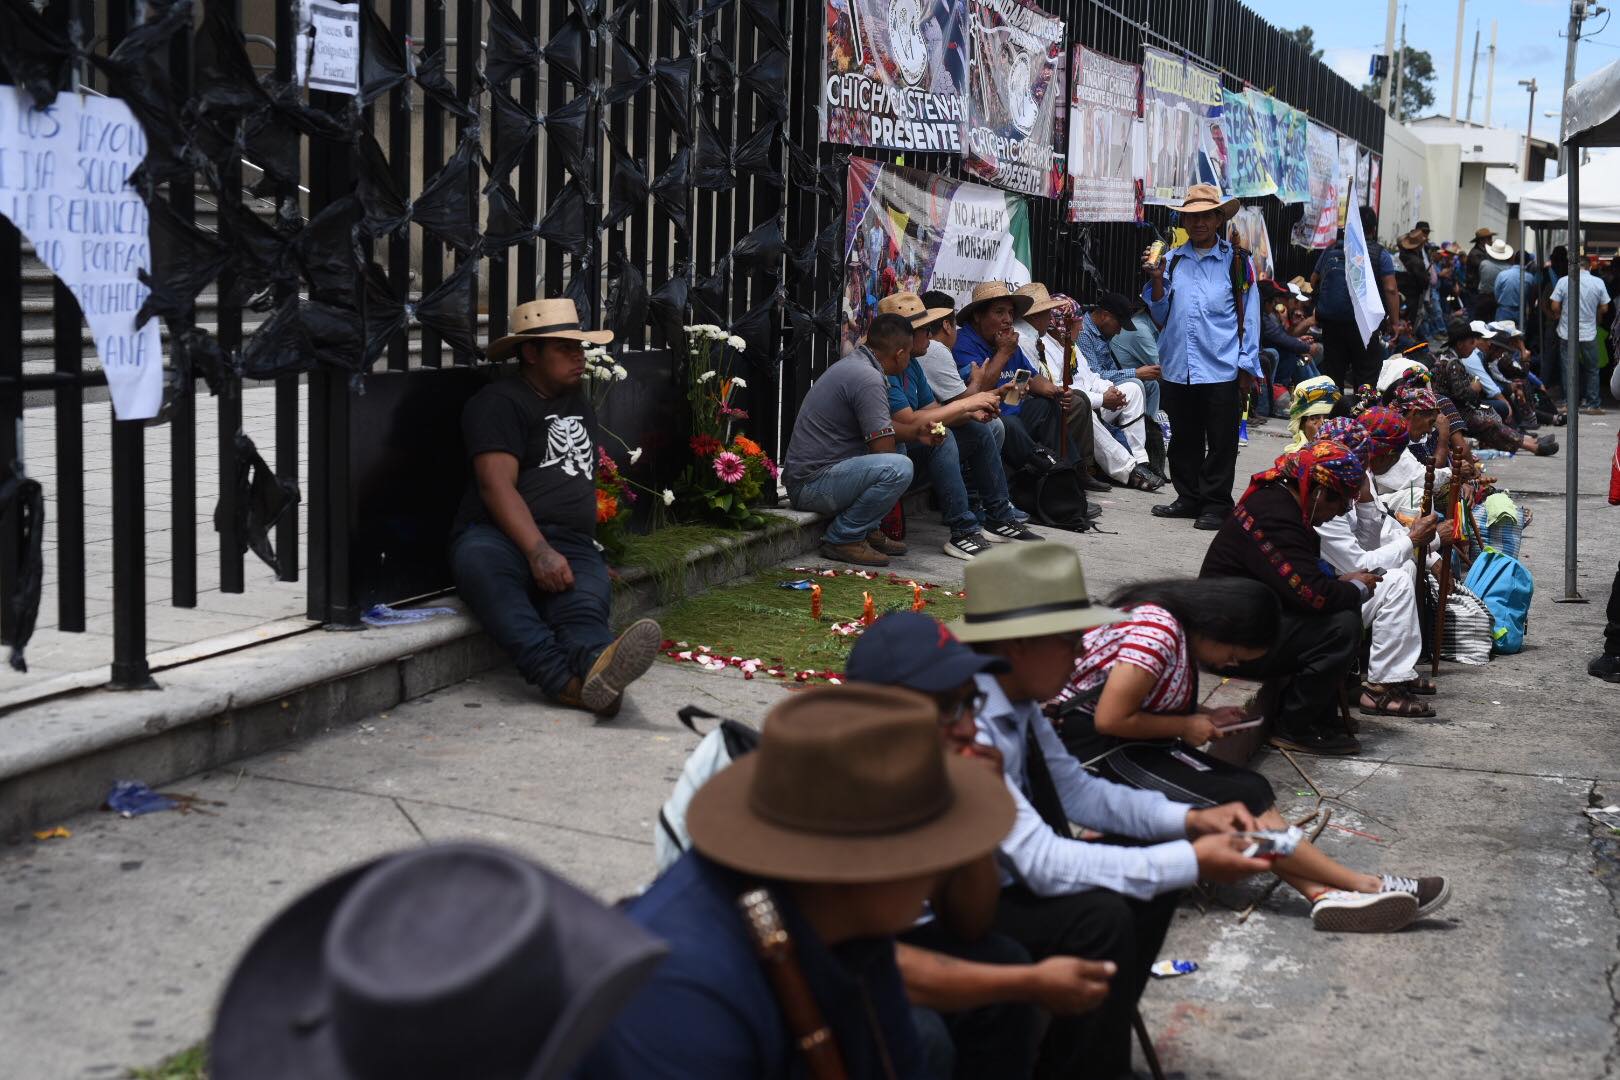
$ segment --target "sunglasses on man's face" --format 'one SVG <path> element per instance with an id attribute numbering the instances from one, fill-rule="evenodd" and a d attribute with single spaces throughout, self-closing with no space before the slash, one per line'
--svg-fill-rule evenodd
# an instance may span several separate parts
<path id="1" fill-rule="evenodd" d="M 940 723 L 942 727 L 953 727 L 965 720 L 973 720 L 984 706 L 988 696 L 980 691 L 964 696 L 960 696 L 948 701 L 940 699 Z"/>

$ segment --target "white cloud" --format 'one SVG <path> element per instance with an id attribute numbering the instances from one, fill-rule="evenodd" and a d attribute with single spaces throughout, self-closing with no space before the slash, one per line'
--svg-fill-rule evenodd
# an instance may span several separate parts
<path id="1" fill-rule="evenodd" d="M 1323 54 L 1322 61 L 1338 74 L 1355 86 L 1360 87 L 1366 83 L 1372 54 L 1371 49 L 1345 48 L 1325 48 Z"/>

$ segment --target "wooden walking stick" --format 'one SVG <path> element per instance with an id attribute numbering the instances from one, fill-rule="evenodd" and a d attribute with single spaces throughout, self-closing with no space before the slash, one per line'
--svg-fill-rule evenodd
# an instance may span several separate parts
<path id="1" fill-rule="evenodd" d="M 1075 348 L 1073 341 L 1069 340 L 1065 346 L 1062 362 L 1062 380 L 1060 384 L 1060 389 L 1067 389 L 1073 377 L 1072 359 Z M 1060 414 L 1059 451 L 1059 459 L 1066 461 L 1069 437 L 1069 416 Z M 1064 337 L 1071 337 L 1066 328 Z"/>
<path id="2" fill-rule="evenodd" d="M 848 1073 L 840 1050 L 805 977 L 774 900 L 767 889 L 755 888 L 738 897 L 738 903 L 786 1023 L 805 1062 L 807 1074 L 814 1080 L 846 1080 Z"/>
<path id="3" fill-rule="evenodd" d="M 1441 566 L 1438 576 L 1439 586 L 1435 610 L 1434 639 L 1431 662 L 1431 677 L 1439 674 L 1440 654 L 1444 639 L 1445 622 L 1452 581 L 1452 569 L 1451 550 L 1457 539 L 1454 535 L 1450 540 L 1442 541 L 1440 545 Z M 1451 482 L 1449 494 L 1450 508 L 1448 520 L 1455 523 L 1461 483 L 1454 472 Z"/>
<path id="4" fill-rule="evenodd" d="M 1431 599 L 1429 590 L 1427 556 L 1429 545 L 1427 541 L 1414 543 L 1414 557 L 1416 565 L 1416 578 L 1419 589 L 1417 594 L 1420 617 L 1431 630 L 1431 639 L 1429 643 L 1432 665 L 1438 652 L 1438 642 L 1432 640 L 1432 624 L 1430 620 L 1435 606 Z M 1432 458 L 1426 467 L 1423 493 L 1420 506 L 1420 520 L 1427 517 L 1432 511 L 1434 479 L 1434 466 Z"/>

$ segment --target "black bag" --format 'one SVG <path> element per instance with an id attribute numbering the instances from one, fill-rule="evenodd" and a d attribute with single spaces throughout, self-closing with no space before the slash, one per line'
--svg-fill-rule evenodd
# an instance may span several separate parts
<path id="1" fill-rule="evenodd" d="M 1096 527 L 1087 516 L 1088 504 L 1086 493 L 1073 466 L 1067 463 L 1058 463 L 1046 469 L 1028 466 L 1017 469 L 1008 477 L 1010 496 L 1013 503 L 1031 514 L 1037 523 L 1045 526 L 1080 532 Z"/>

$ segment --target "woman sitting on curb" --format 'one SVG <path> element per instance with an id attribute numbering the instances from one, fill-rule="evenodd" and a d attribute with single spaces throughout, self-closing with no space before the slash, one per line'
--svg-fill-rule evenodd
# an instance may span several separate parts
<path id="1" fill-rule="evenodd" d="M 1208 709 L 1198 706 L 1198 667 L 1217 671 L 1264 655 L 1279 631 L 1279 602 L 1264 585 L 1244 578 L 1215 577 L 1138 583 L 1115 594 L 1107 605 L 1125 610 L 1128 619 L 1089 631 L 1069 685 L 1048 707 L 1070 753 L 1106 778 L 1205 806 L 1241 800 L 1265 830 L 1284 830 L 1289 826 L 1276 809 L 1271 782 L 1255 771 L 1221 761 L 1195 748 L 1227 735 L 1247 718 L 1236 706 Z M 1293 855 L 1274 861 L 1274 872 L 1311 902 L 1313 926 L 1321 930 L 1377 932 L 1396 931 L 1445 905 L 1451 890 L 1441 877 L 1408 878 L 1358 873 L 1337 863 L 1308 841 L 1302 841 Z"/>

